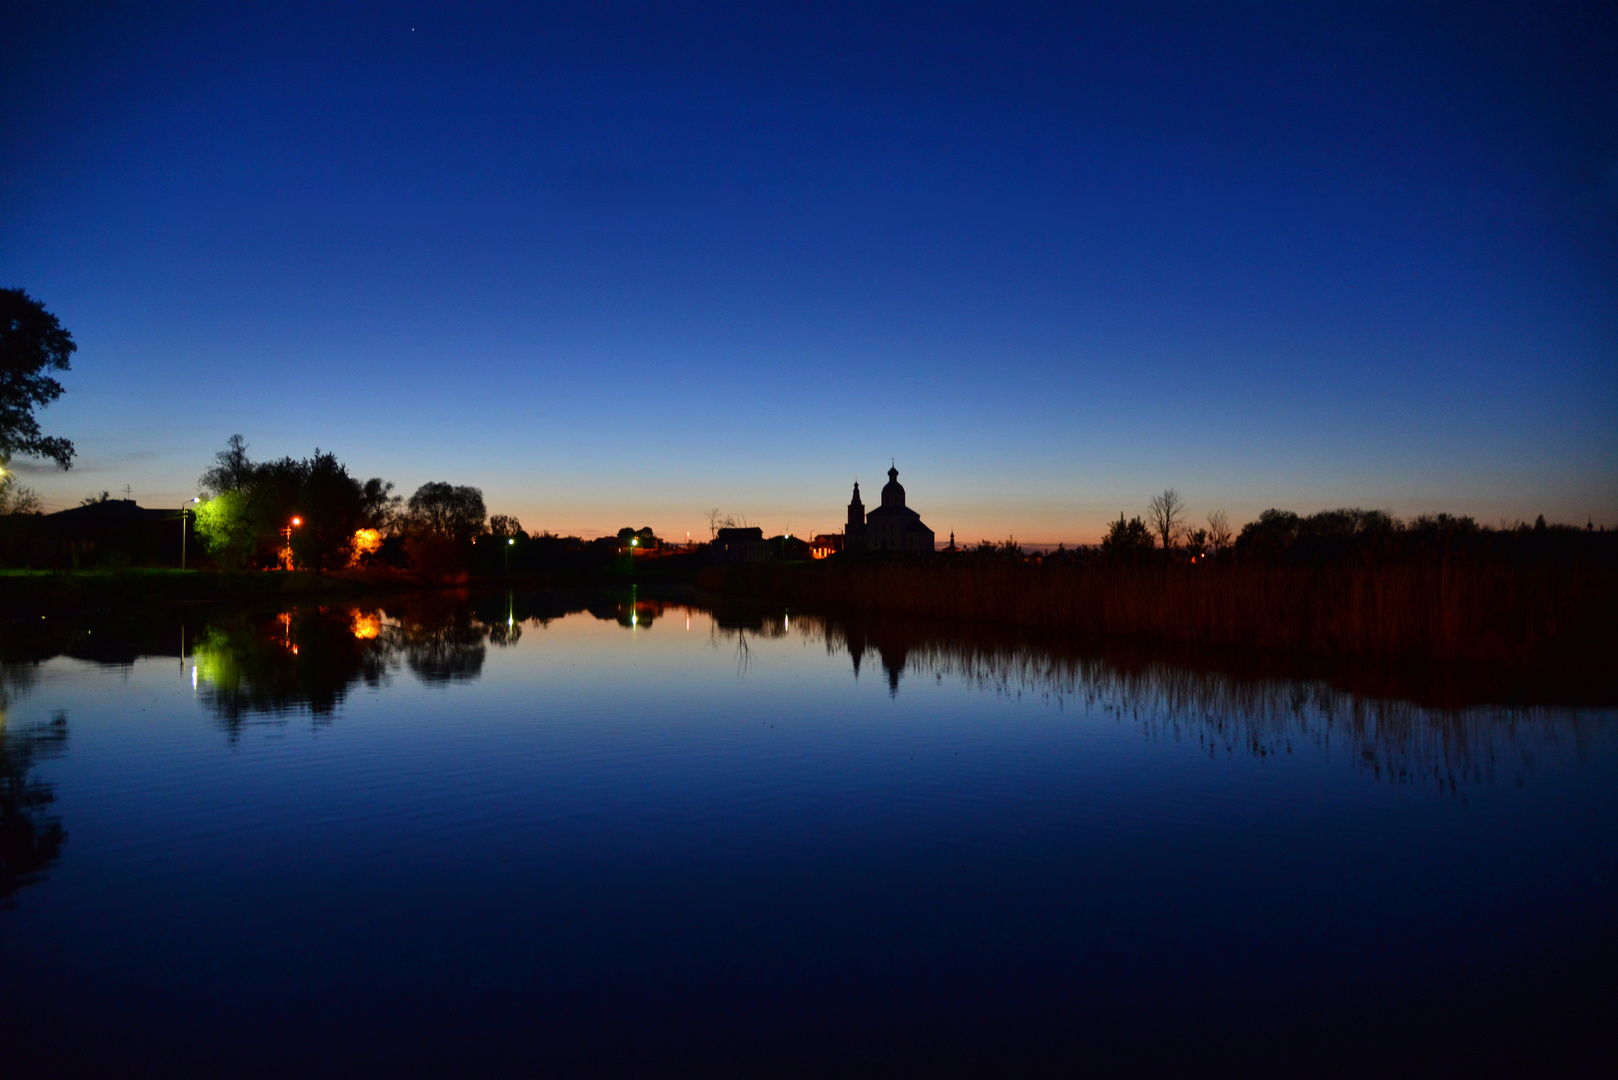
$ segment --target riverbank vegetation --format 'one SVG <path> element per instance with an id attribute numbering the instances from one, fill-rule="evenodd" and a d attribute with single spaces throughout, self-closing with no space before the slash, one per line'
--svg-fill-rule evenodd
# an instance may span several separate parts
<path id="1" fill-rule="evenodd" d="M 816 566 L 714 568 L 698 584 L 715 591 L 764 595 L 814 608 L 1031 627 L 1090 637 L 1226 649 L 1254 649 L 1369 660 L 1592 670 L 1609 663 L 1618 629 L 1618 535 L 1560 527 L 1484 528 L 1469 519 L 1436 514 L 1403 523 L 1382 512 L 1343 510 L 1308 516 L 1269 510 L 1225 548 L 1152 547 L 1148 530 L 1121 526 L 1133 543 L 1028 556 L 1011 540 L 935 559 L 838 558 Z"/>

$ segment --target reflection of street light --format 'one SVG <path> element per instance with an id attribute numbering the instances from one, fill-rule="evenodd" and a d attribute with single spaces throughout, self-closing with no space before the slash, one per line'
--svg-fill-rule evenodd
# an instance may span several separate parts
<path id="1" fill-rule="evenodd" d="M 182 548 L 180 569 L 184 571 L 186 563 L 186 542 L 187 538 L 186 515 L 190 507 L 183 504 L 180 510 L 181 518 Z M 200 502 L 200 498 L 194 496 L 190 503 L 195 504 Z M 183 661 L 183 650 L 182 652 L 182 663 Z"/>

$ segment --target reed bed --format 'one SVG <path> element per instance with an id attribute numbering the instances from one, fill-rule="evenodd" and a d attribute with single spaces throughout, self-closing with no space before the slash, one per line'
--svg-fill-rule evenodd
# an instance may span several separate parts
<path id="1" fill-rule="evenodd" d="M 818 566 L 731 575 L 711 584 L 734 591 L 764 590 L 785 600 L 813 606 L 899 616 L 1009 624 L 1095 636 L 1212 648 L 1263 649 L 1359 659 L 1517 664 L 1535 659 L 1584 660 L 1611 655 L 1618 615 L 1618 572 L 1607 566 L 1555 566 L 1465 561 L 1306 567 L 1237 562 L 1203 565 L 1114 563 L 1102 559 L 1051 567 L 1005 559 Z"/>

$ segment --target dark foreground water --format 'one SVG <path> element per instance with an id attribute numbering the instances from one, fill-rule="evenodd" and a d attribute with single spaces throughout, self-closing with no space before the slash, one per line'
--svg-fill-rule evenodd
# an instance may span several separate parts
<path id="1" fill-rule="evenodd" d="M 1361 698 L 1326 681 L 1249 676 L 930 627 L 834 623 L 775 610 L 721 612 L 623 597 L 426 600 L 380 607 L 157 618 L 117 627 L 90 620 L 7 630 L 0 755 L 5 875 L 0 880 L 0 1076 L 353 1076 L 1212 1072 L 1236 1067 L 1275 1074 L 1566 1074 L 1611 1065 L 1618 941 L 1618 712 L 1604 707 L 1429 707 L 1396 697 Z"/>

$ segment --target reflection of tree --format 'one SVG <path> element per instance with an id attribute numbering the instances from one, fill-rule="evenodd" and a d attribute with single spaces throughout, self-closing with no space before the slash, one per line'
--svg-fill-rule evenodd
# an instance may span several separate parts
<path id="1" fill-rule="evenodd" d="M 586 607 L 584 600 L 566 601 L 551 597 L 481 597 L 475 600 L 457 591 L 405 598 L 384 608 L 346 607 L 297 608 L 277 614 L 238 615 L 214 620 L 194 634 L 194 658 L 198 694 L 235 735 L 252 715 L 277 716 L 304 710 L 320 720 L 334 714 L 355 684 L 380 685 L 391 671 L 403 666 L 425 683 L 436 685 L 470 681 L 481 676 L 489 645 L 506 648 L 519 642 L 525 622 L 543 623 Z"/>
<path id="2" fill-rule="evenodd" d="M 298 608 L 276 614 L 238 615 L 215 620 L 195 634 L 193 654 L 198 694 L 234 734 L 253 716 L 306 712 L 321 720 L 337 711 L 354 685 L 378 686 L 402 665 L 428 685 L 469 681 L 480 677 L 490 643 L 500 648 L 518 642 L 524 625 L 510 597 L 494 608 L 474 607 L 464 594 L 448 593 L 407 600 L 389 610 L 357 607 Z"/>
<path id="3" fill-rule="evenodd" d="M 745 672 L 751 665 L 751 650 L 748 639 L 779 639 L 786 636 L 791 626 L 791 619 L 784 611 L 764 609 L 755 604 L 728 602 L 711 607 L 710 639 L 714 641 L 735 639 L 738 672 Z M 854 672 L 858 673 L 858 660 L 856 656 Z"/>
<path id="4" fill-rule="evenodd" d="M 632 592 L 618 597 L 592 599 L 584 608 L 595 618 L 605 621 L 616 621 L 620 626 L 630 629 L 649 629 L 668 606 L 667 602 L 656 599 L 644 599 Z"/>
<path id="5" fill-rule="evenodd" d="M 47 812 L 56 799 L 52 787 L 30 775 L 37 759 L 58 756 L 66 750 L 68 730 L 65 714 L 58 712 L 49 723 L 16 728 L 7 727 L 0 712 L 0 907 L 10 906 L 17 889 L 39 880 L 58 856 L 66 835 L 59 818 Z M 9 684 L 11 672 L 0 673 Z"/>
<path id="6" fill-rule="evenodd" d="M 37 664 L 27 662 L 21 663 L 0 663 L 0 728 L 4 723 L 5 709 L 14 701 L 30 692 L 38 681 Z"/>
<path id="7" fill-rule="evenodd" d="M 251 714 L 279 714 L 305 710 L 317 717 L 328 717 L 341 705 L 352 685 L 361 681 L 376 687 L 387 674 L 389 646 L 371 615 L 351 610 L 314 608 L 291 611 L 272 616 L 237 616 L 210 623 L 197 636 L 193 652 L 199 694 L 234 734 Z"/>
<path id="8" fill-rule="evenodd" d="M 486 657 L 486 645 L 492 627 L 477 619 L 463 597 L 434 596 L 408 605 L 400 618 L 398 641 L 405 663 L 415 675 L 425 683 L 436 684 L 473 680 L 480 676 Z M 505 622 L 500 622 L 506 638 L 514 641 Z"/>

